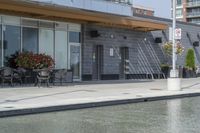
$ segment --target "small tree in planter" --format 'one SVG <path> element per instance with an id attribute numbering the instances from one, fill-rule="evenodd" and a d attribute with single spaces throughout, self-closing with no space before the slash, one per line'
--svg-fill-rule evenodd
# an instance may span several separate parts
<path id="1" fill-rule="evenodd" d="M 194 50 L 192 49 L 188 49 L 186 56 L 185 63 L 185 71 L 186 77 L 194 77 L 195 75 L 195 57 Z"/>
<path id="2" fill-rule="evenodd" d="M 163 46 L 163 49 L 165 53 L 167 56 L 167 58 L 168 62 L 164 64 L 161 64 L 161 68 L 162 72 L 166 75 L 167 78 L 170 69 L 171 67 L 170 68 L 171 64 L 171 60 L 173 47 L 172 42 L 165 42 Z M 180 42 L 181 41 L 177 41 L 176 44 L 176 54 L 180 56 L 181 56 L 184 50 L 184 48 Z M 169 61 L 170 59 L 170 63 Z"/>
<path id="3" fill-rule="evenodd" d="M 160 67 L 161 67 L 161 71 L 165 74 L 165 77 L 168 77 L 170 68 L 170 65 L 168 64 L 161 64 Z"/>

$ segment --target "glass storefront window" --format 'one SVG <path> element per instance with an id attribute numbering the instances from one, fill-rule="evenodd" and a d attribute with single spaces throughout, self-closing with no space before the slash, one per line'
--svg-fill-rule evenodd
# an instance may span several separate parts
<path id="1" fill-rule="evenodd" d="M 3 24 L 10 25 L 15 25 L 20 26 L 20 17 L 8 16 L 2 16 L 2 20 Z"/>
<path id="2" fill-rule="evenodd" d="M 7 66 L 8 62 L 8 58 L 10 58 L 14 53 L 15 55 L 15 53 L 20 51 L 20 36 L 21 38 L 20 33 L 20 27 L 16 26 L 13 26 L 7 25 L 3 27 L 4 38 L 3 39 L 4 58 L 4 62 L 5 64 L 3 65 Z"/>
<path id="3" fill-rule="evenodd" d="M 67 31 L 55 31 L 55 62 L 56 66 L 54 66 L 58 69 L 66 69 L 67 67 L 68 60 L 66 59 L 68 59 L 67 54 L 68 56 L 68 46 Z"/>
<path id="4" fill-rule="evenodd" d="M 67 23 L 57 22 L 55 24 L 55 29 L 59 30 L 63 30 L 67 31 L 68 30 L 68 26 Z"/>
<path id="5" fill-rule="evenodd" d="M 24 51 L 27 51 L 35 53 L 38 53 L 38 30 L 37 28 L 33 28 L 23 27 L 22 33 L 23 35 L 22 34 L 23 40 L 22 38 L 23 44 L 22 50 Z"/>
<path id="6" fill-rule="evenodd" d="M 81 42 L 80 33 L 81 32 L 77 32 L 71 31 L 69 33 L 69 42 L 74 43 L 80 43 Z"/>
<path id="7" fill-rule="evenodd" d="M 80 63 L 81 63 L 80 56 L 81 56 L 80 49 L 80 44 L 70 44 L 70 66 L 72 70 L 73 74 L 73 78 L 76 80 L 80 80 L 80 66 L 81 68 Z"/>
<path id="8" fill-rule="evenodd" d="M 52 57 L 53 59 L 54 57 L 54 31 L 49 29 L 39 29 L 39 53 L 43 53 L 48 55 Z"/>
<path id="9" fill-rule="evenodd" d="M 54 28 L 54 23 L 51 22 L 41 21 L 40 20 L 39 25 L 40 27 L 47 28 Z"/>
<path id="10" fill-rule="evenodd" d="M 40 23 L 36 20 L 22 19 L 21 24 L 22 22 L 22 26 L 33 27 L 38 27 L 38 23 Z"/>
<path id="11" fill-rule="evenodd" d="M 55 59 L 55 67 L 58 69 L 73 69 L 74 79 L 78 80 L 81 79 L 81 51 L 81 24 L 77 24 L 60 22 L 55 22 L 43 20 L 23 18 L 19 17 L 2 15 L 2 20 L 0 15 L 0 66 L 8 66 L 8 60 L 11 56 L 17 52 L 26 51 L 37 53 L 43 53 L 50 56 Z M 1 26 L 1 21 L 2 23 L 3 26 Z"/>
<path id="12" fill-rule="evenodd" d="M 2 49 L 3 51 L 2 46 L 2 32 L 1 28 L 2 30 L 2 25 L 0 25 L 0 67 L 4 66 L 3 65 L 3 61 L 1 60 L 3 60 L 2 53 L 3 52 Z"/>

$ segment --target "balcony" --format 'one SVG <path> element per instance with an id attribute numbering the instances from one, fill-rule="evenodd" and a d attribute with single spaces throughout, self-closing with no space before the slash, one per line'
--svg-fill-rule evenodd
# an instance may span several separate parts
<path id="1" fill-rule="evenodd" d="M 26 0 L 24 1 L 36 2 L 55 5 L 62 6 L 70 7 L 74 8 L 78 8 L 88 10 L 103 12 L 108 13 L 116 14 L 121 15 L 130 16 L 132 15 L 131 4 L 130 0 Z"/>
<path id="2" fill-rule="evenodd" d="M 194 2 L 188 2 L 187 5 L 188 8 L 196 7 L 200 7 L 200 1 L 196 1 Z"/>
<path id="3" fill-rule="evenodd" d="M 200 17 L 200 11 L 196 12 L 187 13 L 187 18 L 193 18 Z"/>
<path id="4" fill-rule="evenodd" d="M 189 23 L 200 24 L 200 20 L 198 21 L 189 21 Z"/>

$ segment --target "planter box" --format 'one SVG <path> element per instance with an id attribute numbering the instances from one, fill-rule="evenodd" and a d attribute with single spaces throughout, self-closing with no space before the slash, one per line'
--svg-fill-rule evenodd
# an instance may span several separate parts
<path id="1" fill-rule="evenodd" d="M 164 74 L 166 78 L 169 77 L 170 69 L 170 67 L 162 67 L 161 70 Z"/>
<path id="2" fill-rule="evenodd" d="M 184 68 L 183 71 L 183 78 L 195 78 L 196 76 L 196 72 L 193 70 L 189 70 Z"/>

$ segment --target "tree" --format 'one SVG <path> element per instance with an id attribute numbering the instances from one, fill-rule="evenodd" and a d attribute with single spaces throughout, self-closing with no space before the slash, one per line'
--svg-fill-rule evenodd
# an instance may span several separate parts
<path id="1" fill-rule="evenodd" d="M 195 57 L 194 50 L 192 49 L 188 49 L 185 61 L 185 66 L 187 69 L 194 70 L 195 68 Z"/>

